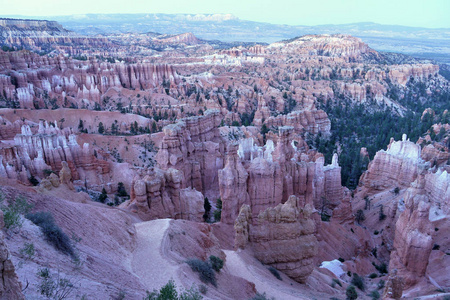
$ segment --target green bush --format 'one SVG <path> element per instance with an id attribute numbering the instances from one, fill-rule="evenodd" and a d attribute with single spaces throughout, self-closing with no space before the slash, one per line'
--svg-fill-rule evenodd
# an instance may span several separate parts
<path id="1" fill-rule="evenodd" d="M 378 277 L 376 273 L 371 273 L 369 276 L 369 278 L 373 279 Z"/>
<path id="2" fill-rule="evenodd" d="M 204 200 L 204 208 L 205 212 L 203 216 L 204 221 L 207 222 L 209 218 L 209 214 L 211 210 L 212 207 L 207 197 L 205 197 Z"/>
<path id="3" fill-rule="evenodd" d="M 75 288 L 74 284 L 70 280 L 66 278 L 62 278 L 58 272 L 55 279 L 48 268 L 44 268 L 39 270 L 37 275 L 41 279 L 37 286 L 38 290 L 40 294 L 50 299 L 56 299 L 60 300 L 68 298 Z"/>
<path id="4" fill-rule="evenodd" d="M 282 280 L 282 278 L 279 273 L 278 270 L 273 267 L 268 267 L 268 269 L 278 280 Z"/>
<path id="5" fill-rule="evenodd" d="M 386 263 L 382 263 L 379 265 L 378 265 L 374 263 L 371 264 L 382 274 L 387 274 L 388 272 L 387 268 L 387 264 Z"/>
<path id="6" fill-rule="evenodd" d="M 347 300 L 354 300 L 358 298 L 358 295 L 356 291 L 355 286 L 351 285 L 349 285 L 346 290 L 346 292 Z"/>
<path id="7" fill-rule="evenodd" d="M 217 223 L 218 222 L 221 220 L 222 204 L 221 198 L 218 198 L 216 204 L 216 210 L 214 212 L 214 219 Z"/>
<path id="8" fill-rule="evenodd" d="M 144 300 L 201 300 L 204 298 L 200 294 L 198 290 L 193 286 L 188 290 L 182 291 L 179 296 L 177 291 L 176 286 L 173 280 L 168 280 L 170 281 L 159 290 L 160 291 L 155 290 L 151 293 L 147 292 L 147 294 Z"/>
<path id="9" fill-rule="evenodd" d="M 357 222 L 359 224 L 366 219 L 365 215 L 363 210 L 360 209 L 356 212 L 355 219 Z"/>
<path id="10" fill-rule="evenodd" d="M 380 293 L 376 290 L 375 290 L 371 292 L 369 296 L 372 297 L 372 300 L 378 300 L 380 297 Z"/>
<path id="11" fill-rule="evenodd" d="M 218 272 L 222 269 L 224 264 L 223 260 L 218 257 L 211 255 L 209 258 L 212 268 L 217 272 Z"/>
<path id="12" fill-rule="evenodd" d="M 21 228 L 23 222 L 21 216 L 21 215 L 26 214 L 30 212 L 33 206 L 27 202 L 25 198 L 21 196 L 16 197 L 15 200 L 11 201 L 9 200 L 7 205 L 4 204 L 4 196 L 0 192 L 0 208 L 4 214 L 4 219 L 5 229 Z"/>
<path id="13" fill-rule="evenodd" d="M 33 243 L 25 243 L 23 248 L 22 248 L 19 250 L 20 254 L 24 256 L 27 259 L 31 259 L 35 254 L 35 247 Z"/>
<path id="14" fill-rule="evenodd" d="M 215 274 L 213 269 L 211 265 L 207 262 L 203 261 L 199 259 L 191 259 L 185 262 L 190 266 L 193 271 L 198 273 L 201 281 L 205 283 L 210 283 L 214 286 L 216 287 L 217 286 Z"/>
<path id="15" fill-rule="evenodd" d="M 353 273 L 353 278 L 352 276 L 351 284 L 355 286 L 362 291 L 364 291 L 365 287 L 363 278 L 356 273 Z"/>
<path id="16" fill-rule="evenodd" d="M 103 188 L 101 193 L 98 198 L 98 201 L 102 203 L 105 203 L 107 198 L 108 198 L 107 192 L 106 192 L 105 188 Z"/>
<path id="17" fill-rule="evenodd" d="M 65 254 L 69 255 L 74 258 L 76 257 L 70 238 L 55 224 L 53 216 L 48 212 L 27 213 L 26 217 L 35 224 L 40 227 L 47 241 L 51 244 L 58 250 Z"/>

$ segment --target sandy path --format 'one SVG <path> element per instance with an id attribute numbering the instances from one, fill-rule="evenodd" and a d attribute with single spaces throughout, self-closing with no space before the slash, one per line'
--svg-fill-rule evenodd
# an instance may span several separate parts
<path id="1" fill-rule="evenodd" d="M 254 263 L 248 264 L 247 259 L 255 259 L 247 256 L 245 253 L 228 250 L 223 250 L 226 254 L 226 265 L 231 274 L 234 274 L 254 283 L 258 292 L 267 294 L 267 296 L 274 297 L 277 299 L 289 300 L 310 299 L 303 289 L 299 289 L 299 284 L 282 275 L 283 281 L 276 280 L 265 268 L 264 266 L 259 263 Z"/>
<path id="2" fill-rule="evenodd" d="M 141 279 L 141 283 L 150 291 L 154 289 L 158 290 L 171 279 L 173 279 L 177 286 L 181 286 L 179 280 L 176 275 L 177 273 L 178 266 L 164 258 L 161 252 L 161 247 L 162 241 L 171 220 L 169 219 L 160 219 L 151 221 L 135 224 L 137 235 L 137 246 L 135 251 L 133 252 L 132 265 L 133 272 Z"/>

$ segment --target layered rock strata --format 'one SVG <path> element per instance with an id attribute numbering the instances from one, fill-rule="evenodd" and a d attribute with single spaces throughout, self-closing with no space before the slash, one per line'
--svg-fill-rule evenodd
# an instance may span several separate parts
<path id="1" fill-rule="evenodd" d="M 316 230 L 315 223 L 311 216 L 314 210 L 311 205 L 302 203 L 299 198 L 291 195 L 286 203 L 277 205 L 276 207 L 268 208 L 260 213 L 257 218 L 252 218 L 249 205 L 243 205 L 237 218 L 235 223 L 236 237 L 236 247 L 242 248 L 247 247 L 251 248 L 256 258 L 266 264 L 270 265 L 283 272 L 290 277 L 299 282 L 304 283 L 314 268 L 314 258 L 317 253 L 318 242 L 314 234 Z"/>

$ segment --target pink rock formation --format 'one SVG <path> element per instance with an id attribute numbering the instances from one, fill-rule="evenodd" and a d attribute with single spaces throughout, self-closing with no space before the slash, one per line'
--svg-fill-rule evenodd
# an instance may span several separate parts
<path id="1" fill-rule="evenodd" d="M 201 221 L 204 213 L 203 204 L 204 200 L 203 196 L 200 192 L 190 188 L 182 189 L 183 173 L 176 169 L 170 168 L 166 171 L 156 169 L 150 170 L 149 173 L 142 178 L 135 178 L 132 185 L 131 196 L 131 203 L 136 205 L 138 214 L 142 219 L 147 220 L 162 218 L 166 218 L 183 219 L 195 221 Z"/>
<path id="2" fill-rule="evenodd" d="M 314 235 L 315 231 L 315 223 L 311 216 L 313 212 L 313 208 L 310 204 L 302 205 L 299 199 L 295 196 L 291 196 L 286 203 L 277 205 L 276 207 L 266 209 L 259 214 L 257 219 L 251 217 L 248 206 L 244 205 L 241 210 L 235 224 L 236 234 L 236 246 L 243 248 L 248 235 L 248 244 L 254 252 L 255 257 L 264 263 L 273 266 L 295 280 L 303 283 L 314 269 L 314 257 L 317 253 L 317 240 Z"/>
<path id="3" fill-rule="evenodd" d="M 32 134 L 30 127 L 27 125 L 22 126 L 22 133 L 17 135 L 14 139 L 15 146 L 5 147 L 0 150 L 0 176 L 11 178 L 16 178 L 26 183 L 31 175 L 41 178 L 44 178 L 44 170 L 52 170 L 58 173 L 63 167 L 63 162 L 66 162 L 74 181 L 81 178 L 80 173 L 85 175 L 89 172 L 95 172 L 97 179 L 99 174 L 105 174 L 109 172 L 109 164 L 105 161 L 100 160 L 95 157 L 89 148 L 89 144 L 85 144 L 81 148 L 77 142 L 77 137 L 69 132 L 60 130 L 57 126 L 55 127 L 49 126 L 47 122 L 40 122 L 39 129 L 37 134 Z"/>
<path id="4" fill-rule="evenodd" d="M 314 204 L 316 208 L 321 207 L 324 200 L 331 209 L 338 205 L 343 197 L 343 190 L 341 183 L 340 168 L 337 161 L 337 155 L 333 158 L 332 165 L 324 166 L 323 156 L 311 157 L 297 149 L 292 140 L 293 127 L 280 127 L 275 146 L 272 140 L 268 140 L 263 149 L 254 145 L 252 139 L 241 141 L 238 150 L 239 158 L 235 156 L 233 145 L 229 149 L 226 168 L 219 172 L 219 182 L 221 197 L 223 202 L 222 217 L 221 221 L 231 225 L 238 213 L 238 205 L 247 204 L 251 207 L 251 212 L 254 217 L 267 208 L 275 206 L 286 201 L 291 194 L 299 197 L 306 203 Z"/>
<path id="5" fill-rule="evenodd" d="M 394 244 L 394 250 L 391 254 L 389 270 L 398 269 L 399 276 L 403 278 L 406 287 L 410 287 L 425 275 L 431 250 L 433 246 L 433 240 L 432 235 L 433 231 L 433 227 L 428 218 L 430 211 L 430 204 L 427 197 L 423 192 L 424 179 L 420 178 L 415 182 L 416 187 L 412 187 L 407 190 L 405 198 L 405 209 L 401 214 L 396 224 Z"/>
<path id="6" fill-rule="evenodd" d="M 227 223 L 232 223 L 236 218 L 238 214 L 236 207 L 242 207 L 243 204 L 249 204 L 249 196 L 247 190 L 247 185 L 248 173 L 243 166 L 237 153 L 238 149 L 238 144 L 229 144 L 227 150 L 225 166 L 224 168 L 218 171 L 220 193 L 222 202 L 222 208 L 221 221 Z"/>
<path id="7" fill-rule="evenodd" d="M 217 127 L 220 123 L 220 116 L 217 111 L 207 111 L 204 117 L 194 117 L 185 119 L 175 124 L 164 127 L 164 136 L 158 153 L 156 159 L 160 167 L 165 170 L 169 168 L 174 168 L 181 171 L 183 175 L 181 184 L 182 188 L 191 187 L 203 193 L 207 196 L 217 196 L 218 185 L 218 170 L 223 168 L 223 152 L 224 146 Z"/>
<path id="8" fill-rule="evenodd" d="M 373 160 L 369 163 L 368 170 L 361 176 L 360 183 L 368 188 L 376 190 L 399 186 L 408 187 L 410 183 L 415 180 L 419 172 L 421 150 L 420 146 L 413 143 L 406 139 L 406 135 L 404 135 L 401 141 L 395 141 L 391 138 L 391 142 L 386 151 L 382 150 L 377 152 Z"/>
<path id="9" fill-rule="evenodd" d="M 321 110 L 306 110 L 302 111 L 295 111 L 286 115 L 280 115 L 276 117 L 269 117 L 265 122 L 266 126 L 270 127 L 273 126 L 277 127 L 280 126 L 289 126 L 293 127 L 296 133 L 300 133 L 307 132 L 314 134 L 318 134 L 320 132 L 325 135 L 329 134 L 331 126 L 330 120 L 325 112 Z"/>

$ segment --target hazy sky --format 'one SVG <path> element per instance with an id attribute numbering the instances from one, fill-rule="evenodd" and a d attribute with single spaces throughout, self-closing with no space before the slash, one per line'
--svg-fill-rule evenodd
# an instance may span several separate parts
<path id="1" fill-rule="evenodd" d="M 185 13 L 193 14 L 202 13 L 230 13 L 242 19 L 280 24 L 299 25 L 341 24 L 345 23 L 364 22 L 422 27 L 441 27 L 450 28 L 450 0 L 223 0 L 219 1 L 213 0 L 129 0 L 125 1 L 109 0 L 0 0 L 0 15 L 46 16 L 97 13 Z"/>

